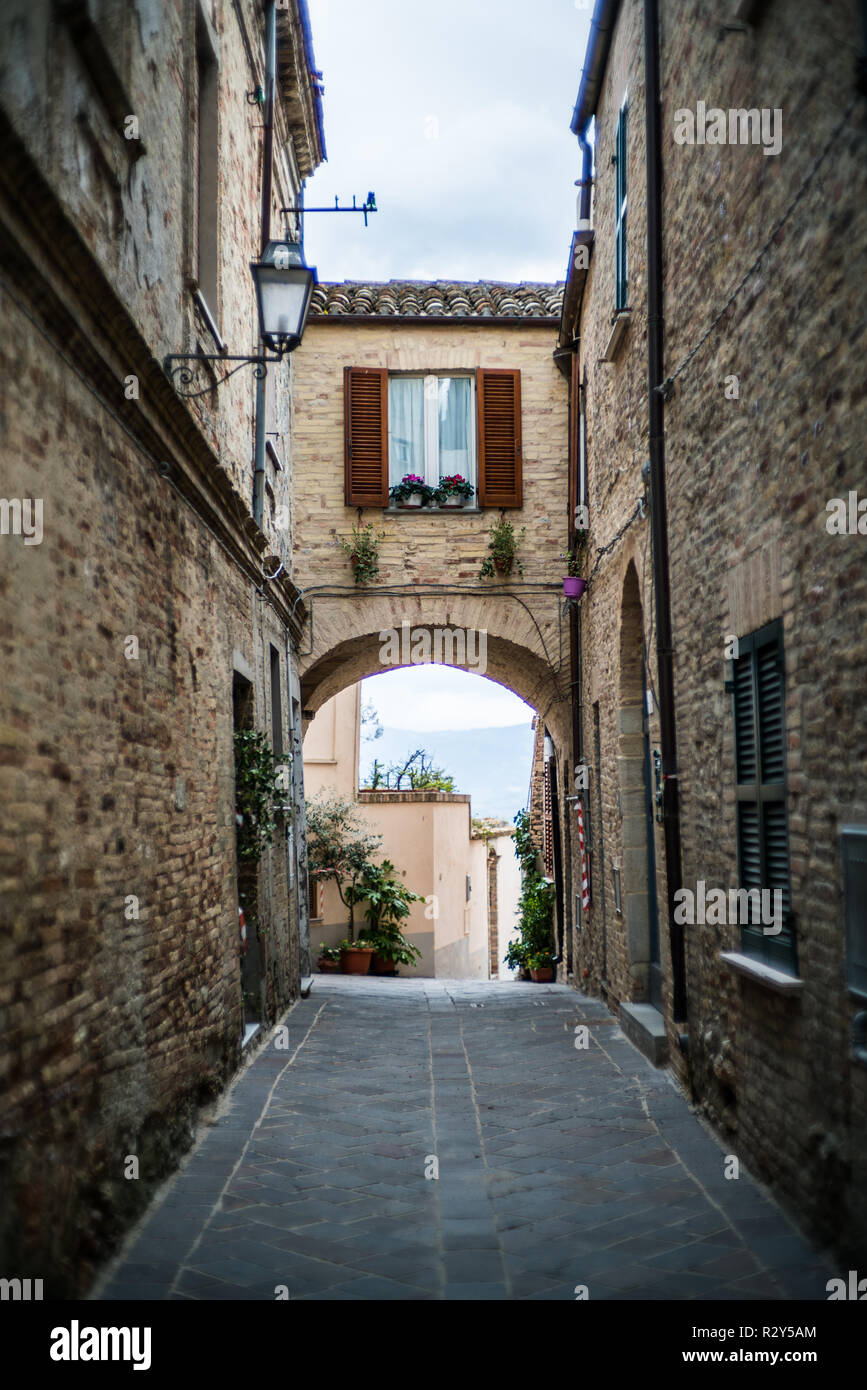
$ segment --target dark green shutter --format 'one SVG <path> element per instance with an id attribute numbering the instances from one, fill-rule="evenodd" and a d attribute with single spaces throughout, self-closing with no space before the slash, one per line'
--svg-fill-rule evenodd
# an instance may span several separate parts
<path id="1" fill-rule="evenodd" d="M 733 661 L 731 687 L 733 699 L 737 796 L 737 831 L 740 886 L 745 889 L 778 890 L 782 893 L 783 929 L 777 936 L 764 935 L 760 927 L 742 927 L 742 948 L 779 968 L 795 970 L 797 966 L 791 907 L 790 874 L 786 798 L 786 748 L 782 625 L 777 621 L 739 641 L 739 656 Z"/>

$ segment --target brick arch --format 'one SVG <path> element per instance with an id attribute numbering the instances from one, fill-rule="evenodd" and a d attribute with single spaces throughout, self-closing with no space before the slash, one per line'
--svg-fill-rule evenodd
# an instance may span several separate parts
<path id="1" fill-rule="evenodd" d="M 436 629 L 486 631 L 486 668 L 483 672 L 470 662 L 447 662 L 492 680 L 513 691 L 542 716 L 558 747 L 566 748 L 570 729 L 568 643 L 568 628 L 560 632 L 559 594 L 534 595 L 526 608 L 508 598 L 474 594 L 458 596 L 379 595 L 372 593 L 353 600 L 312 595 L 312 653 L 302 648 L 298 659 L 305 719 L 339 691 L 368 676 L 398 668 L 381 662 L 382 631 L 400 632 L 405 621 L 413 633 L 425 631 L 432 635 Z"/>

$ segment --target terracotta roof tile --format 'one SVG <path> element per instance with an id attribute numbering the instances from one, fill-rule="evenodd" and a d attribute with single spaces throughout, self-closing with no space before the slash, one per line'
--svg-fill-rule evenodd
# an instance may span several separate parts
<path id="1" fill-rule="evenodd" d="M 490 318 L 560 318 L 564 288 L 564 282 L 513 284 L 498 282 L 432 282 L 391 280 L 379 283 L 348 282 L 319 284 L 315 289 L 310 314 L 312 318 L 347 316 L 371 318 L 393 316 L 416 318 L 469 317 Z"/>

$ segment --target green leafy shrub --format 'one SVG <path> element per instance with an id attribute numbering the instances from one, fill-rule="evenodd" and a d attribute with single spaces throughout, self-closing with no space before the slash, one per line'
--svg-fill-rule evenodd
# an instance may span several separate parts
<path id="1" fill-rule="evenodd" d="M 258 862 L 267 846 L 272 843 L 274 831 L 285 794 L 277 789 L 278 776 L 273 754 L 266 733 L 250 730 L 238 730 L 234 735 L 235 779 L 235 798 L 238 856 L 241 861 Z"/>

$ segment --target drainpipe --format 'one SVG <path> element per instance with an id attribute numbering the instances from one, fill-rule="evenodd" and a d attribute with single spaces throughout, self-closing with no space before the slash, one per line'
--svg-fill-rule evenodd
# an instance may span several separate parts
<path id="1" fill-rule="evenodd" d="M 650 513 L 654 578 L 657 600 L 657 646 L 663 786 L 663 822 L 668 901 L 668 915 L 673 981 L 673 1020 L 686 1020 L 686 984 L 684 930 L 675 922 L 676 892 L 681 886 L 681 846 L 677 766 L 665 463 L 664 399 L 657 387 L 663 380 L 663 326 L 661 181 L 662 183 L 658 0 L 644 0 L 644 22 L 646 121 L 647 293 L 648 389 L 650 468 Z"/>
<path id="2" fill-rule="evenodd" d="M 261 205 L 261 239 L 260 254 L 264 252 L 270 238 L 271 205 L 272 199 L 274 100 L 276 77 L 276 16 L 277 0 L 269 0 L 266 15 L 266 54 L 263 161 Z M 257 379 L 256 388 L 253 513 L 256 524 L 262 526 L 264 504 L 266 425 L 266 378 Z M 264 355 L 264 345 L 260 339 L 259 353 Z"/>

